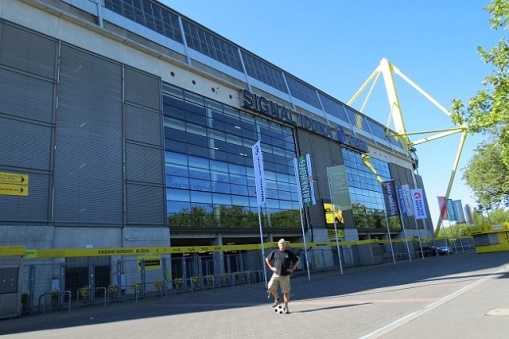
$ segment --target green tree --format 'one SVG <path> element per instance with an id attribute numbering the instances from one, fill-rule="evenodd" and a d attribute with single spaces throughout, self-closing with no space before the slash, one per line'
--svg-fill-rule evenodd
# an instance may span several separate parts
<path id="1" fill-rule="evenodd" d="M 509 212 L 504 210 L 505 209 L 498 208 L 496 209 L 487 211 L 490 213 L 487 216 L 489 219 L 490 224 L 501 224 L 509 221 Z"/>
<path id="2" fill-rule="evenodd" d="M 458 224 L 446 227 L 440 229 L 438 235 L 439 238 L 447 238 L 454 239 L 462 237 L 470 236 L 469 232 L 468 231 L 468 226 L 464 223 L 460 223 L 462 224 Z"/>
<path id="3" fill-rule="evenodd" d="M 468 163 L 463 173 L 462 178 L 472 190 L 474 194 L 482 205 L 486 206 L 490 206 L 504 200 L 509 194 L 509 169 L 502 161 L 500 154 L 500 145 L 497 143 L 483 143 L 478 145 L 472 157 Z"/>
<path id="4" fill-rule="evenodd" d="M 490 159 L 498 158 L 495 165 L 499 171 L 503 164 L 506 168 L 502 171 L 506 174 L 509 170 L 509 127 L 507 123 L 509 119 L 509 107 L 508 103 L 509 97 L 509 46 L 506 38 L 502 37 L 497 45 L 487 49 L 479 46 L 478 51 L 484 63 L 492 65 L 493 74 L 486 76 L 481 84 L 485 87 L 478 91 L 475 96 L 470 97 L 467 104 L 459 99 L 454 99 L 452 105 L 452 121 L 460 125 L 467 124 L 470 133 L 484 133 L 490 135 L 491 145 L 485 144 L 478 151 L 470 163 L 466 175 L 467 183 L 473 190 L 476 196 L 486 203 L 501 198 L 504 194 L 499 194 L 495 197 L 489 197 L 489 191 L 494 190 L 498 193 L 504 188 L 496 187 L 500 183 L 499 176 L 490 176 L 485 178 L 486 181 L 494 179 L 496 180 L 481 186 L 478 165 L 482 163 L 488 164 Z M 492 0 L 491 4 L 484 9 L 491 14 L 489 22 L 493 30 L 507 30 L 509 23 L 509 0 Z M 487 159 L 481 159 L 484 155 Z"/>
<path id="5" fill-rule="evenodd" d="M 301 229 L 300 214 L 298 210 L 287 210 L 285 211 L 281 211 L 270 214 L 270 228 L 280 228 Z"/>

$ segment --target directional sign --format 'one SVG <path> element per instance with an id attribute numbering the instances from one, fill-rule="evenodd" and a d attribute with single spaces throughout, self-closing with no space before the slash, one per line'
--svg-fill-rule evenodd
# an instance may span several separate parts
<path id="1" fill-rule="evenodd" d="M 29 177 L 30 176 L 26 174 L 14 173 L 4 172 L 0 172 L 0 183 L 9 184 L 15 184 L 28 185 Z"/>
<path id="2" fill-rule="evenodd" d="M 141 269 L 141 261 L 144 260 L 145 270 L 157 270 L 161 269 L 161 256 L 152 256 L 146 255 L 144 256 L 138 256 L 138 265 L 137 270 L 140 271 Z"/>
<path id="3" fill-rule="evenodd" d="M 16 185 L 6 184 L 0 183 L 0 195 L 24 196 L 28 196 L 28 186 L 20 185 Z"/>
<path id="4" fill-rule="evenodd" d="M 0 195 L 24 196 L 28 196 L 29 191 L 28 189 L 29 179 L 29 175 L 25 174 L 17 173 L 4 172 L 0 172 Z"/>

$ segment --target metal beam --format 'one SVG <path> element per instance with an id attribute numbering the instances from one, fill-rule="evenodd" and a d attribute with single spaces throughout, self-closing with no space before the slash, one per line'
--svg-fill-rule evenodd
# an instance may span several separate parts
<path id="1" fill-rule="evenodd" d="M 389 123 L 392 117 L 395 132 L 393 135 L 398 136 L 404 145 L 407 152 L 414 146 L 458 133 L 461 133 L 461 137 L 445 196 L 448 199 L 454 180 L 457 169 L 468 131 L 468 125 L 462 124 L 455 128 L 420 132 L 407 132 L 399 99 L 394 79 L 394 74 L 398 75 L 418 92 L 431 102 L 441 111 L 450 117 L 451 113 L 446 109 L 435 99 L 417 85 L 386 59 L 384 57 L 378 66 L 349 101 L 347 104 L 352 105 L 355 101 L 366 88 L 371 81 L 374 81 L 360 111 L 362 112 L 365 107 L 378 78 L 381 72 L 383 76 L 387 96 L 389 103 Z M 438 133 L 412 142 L 409 138 L 410 135 L 427 134 L 431 133 Z M 435 237 L 438 233 L 442 223 L 442 216 L 440 215 L 435 230 Z"/>

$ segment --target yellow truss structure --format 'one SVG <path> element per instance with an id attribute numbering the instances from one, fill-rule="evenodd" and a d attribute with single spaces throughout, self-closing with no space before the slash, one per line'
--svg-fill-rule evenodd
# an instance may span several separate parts
<path id="1" fill-rule="evenodd" d="M 394 125 L 394 136 L 398 137 L 401 141 L 408 153 L 410 158 L 415 151 L 415 146 L 458 133 L 461 133 L 460 141 L 458 147 L 447 189 L 444 197 L 448 200 L 461 155 L 468 131 L 467 125 L 457 125 L 457 127 L 444 129 L 414 132 L 407 132 L 394 79 L 394 74 L 398 75 L 418 92 L 422 95 L 449 117 L 451 117 L 451 113 L 405 75 L 385 58 L 383 58 L 378 66 L 354 95 L 347 104 L 351 106 L 368 86 L 371 82 L 371 86 L 360 110 L 362 112 L 366 105 L 378 80 L 380 74 L 382 74 L 390 107 L 390 113 L 389 120 L 386 127 L 388 131 L 391 118 Z M 442 224 L 442 213 L 438 213 L 440 214 L 435 231 L 435 237 L 438 233 Z M 427 134 L 434 134 L 414 141 L 410 140 L 409 136 L 420 135 Z"/>

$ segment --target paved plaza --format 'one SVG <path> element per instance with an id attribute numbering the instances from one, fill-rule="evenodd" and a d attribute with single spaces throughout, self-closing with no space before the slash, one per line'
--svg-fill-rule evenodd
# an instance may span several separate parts
<path id="1" fill-rule="evenodd" d="M 143 299 L 137 302 L 130 300 L 110 304 L 105 308 L 99 305 L 74 308 L 69 314 L 64 310 L 24 315 L 19 318 L 0 320 L 0 334 L 7 338 L 79 338 L 83 337 L 114 338 L 262 338 L 266 337 L 289 338 L 420 338 L 444 337 L 465 338 L 508 338 L 509 329 L 509 253 L 477 254 L 472 250 L 448 256 L 434 257 L 398 263 L 345 269 L 342 276 L 339 271 L 311 274 L 311 281 L 305 273 L 297 274 L 292 281 L 293 300 L 290 305 L 291 315 L 277 315 L 272 309 L 263 284 L 254 284 L 201 292 L 179 294 Z"/>

